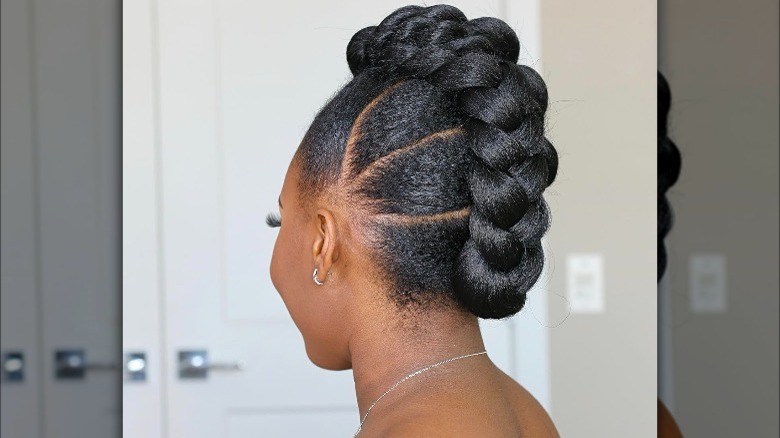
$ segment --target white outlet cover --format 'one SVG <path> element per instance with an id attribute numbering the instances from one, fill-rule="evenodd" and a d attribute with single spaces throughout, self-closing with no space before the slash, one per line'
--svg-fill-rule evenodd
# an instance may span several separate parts
<path id="1" fill-rule="evenodd" d="M 689 261 L 689 277 L 690 305 L 693 313 L 724 313 L 727 308 L 726 257 L 722 254 L 692 254 Z"/>
<path id="2" fill-rule="evenodd" d="M 570 254 L 566 256 L 567 299 L 569 300 L 572 313 L 603 313 L 605 309 L 604 288 L 604 268 L 603 255 L 599 253 L 585 253 L 581 254 Z"/>

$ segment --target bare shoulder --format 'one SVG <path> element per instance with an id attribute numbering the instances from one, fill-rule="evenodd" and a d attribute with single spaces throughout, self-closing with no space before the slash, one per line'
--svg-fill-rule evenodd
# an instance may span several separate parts
<path id="1" fill-rule="evenodd" d="M 415 437 L 438 438 L 455 438 L 492 437 L 489 421 L 466 421 L 465 417 L 452 422 L 452 417 L 445 412 L 440 412 L 435 415 L 428 415 L 421 413 L 413 414 L 404 419 L 387 424 L 375 437 L 380 438 L 394 438 Z"/>
<path id="2" fill-rule="evenodd" d="M 483 375 L 467 384 L 450 391 L 441 391 L 434 394 L 429 393 L 424 399 L 412 400 L 392 410 L 392 414 L 387 415 L 385 423 L 370 436 L 380 438 L 425 437 L 435 438 L 440 437 L 456 438 L 465 437 L 506 438 L 526 437 L 543 438 L 556 438 L 560 437 L 549 415 L 536 398 L 511 377 L 502 372 Z"/>
<path id="3" fill-rule="evenodd" d="M 527 390 L 515 380 L 501 370 L 498 370 L 504 386 L 511 395 L 510 399 L 523 432 L 521 436 L 542 437 L 559 438 L 560 436 L 551 418 L 548 413 L 538 400 Z"/>

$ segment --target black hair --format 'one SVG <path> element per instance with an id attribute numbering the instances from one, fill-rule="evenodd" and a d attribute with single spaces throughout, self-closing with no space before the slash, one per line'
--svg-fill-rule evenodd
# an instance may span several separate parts
<path id="1" fill-rule="evenodd" d="M 681 169 L 681 158 L 679 150 L 675 144 L 668 136 L 668 115 L 671 105 L 671 94 L 668 82 L 662 74 L 658 71 L 658 138 L 657 177 L 658 197 L 657 212 L 658 216 L 657 269 L 657 280 L 660 281 L 666 269 L 667 263 L 667 253 L 664 241 L 672 226 L 673 222 L 672 210 L 665 193 L 678 180 Z"/>
<path id="2" fill-rule="evenodd" d="M 541 193 L 556 179 L 558 154 L 545 136 L 544 123 L 548 100 L 546 85 L 538 73 L 528 66 L 517 64 L 520 44 L 514 31 L 502 20 L 490 17 L 468 20 L 460 10 L 447 4 L 427 7 L 407 6 L 396 10 L 378 24 L 355 32 L 347 47 L 347 61 L 353 76 L 319 111 L 296 153 L 300 171 L 300 194 L 314 197 L 329 191 L 337 192 L 368 231 L 370 246 L 398 305 L 441 302 L 443 297 L 481 318 L 500 319 L 518 313 L 525 303 L 525 295 L 538 279 L 545 261 L 540 239 L 550 226 L 549 211 Z"/>

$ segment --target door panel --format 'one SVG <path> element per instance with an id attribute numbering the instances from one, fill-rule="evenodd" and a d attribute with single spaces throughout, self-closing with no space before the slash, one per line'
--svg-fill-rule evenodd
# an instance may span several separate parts
<path id="1" fill-rule="evenodd" d="M 2 218 L 0 222 L 2 237 L 2 289 L 0 345 L 0 360 L 5 360 L 5 354 L 19 352 L 24 356 L 23 381 L 2 381 L 0 435 L 7 437 L 23 436 L 37 438 L 42 436 L 38 419 L 40 415 L 40 372 L 41 360 L 39 350 L 39 298 L 37 280 L 37 199 L 35 174 L 34 128 L 32 103 L 31 54 L 32 42 L 27 28 L 30 18 L 28 2 L 24 0 L 2 0 L 2 24 L 2 90 L 0 94 L 2 101 L 2 156 L 0 160 L 2 183 Z"/>
<path id="2" fill-rule="evenodd" d="M 124 352 L 141 352 L 146 356 L 145 380 L 123 380 L 123 437 L 159 438 L 163 436 L 163 419 L 166 415 L 163 389 L 167 382 L 162 354 L 164 343 L 164 332 L 161 304 L 162 300 L 160 283 L 162 274 L 160 235 L 160 194 L 157 131 L 159 127 L 156 100 L 156 57 L 153 49 L 156 42 L 153 3 L 145 1 L 124 1 L 122 5 L 124 32 L 122 43 L 123 71 L 123 126 L 122 247 L 123 257 L 122 288 L 123 324 L 122 339 Z"/>
<path id="3" fill-rule="evenodd" d="M 116 26 L 120 19 L 118 2 L 83 0 L 60 1 L 44 0 L 28 1 L 2 0 L 3 37 L 2 246 L 2 354 L 18 350 L 24 354 L 24 380 L 15 382 L 2 381 L 2 436 L 47 437 L 107 437 L 119 435 L 119 334 L 117 326 L 120 316 L 118 184 L 120 136 L 117 50 L 119 39 Z M 86 366 L 82 377 L 68 380 L 57 375 L 55 361 L 58 350 L 83 350 Z"/>
<path id="4" fill-rule="evenodd" d="M 119 133 L 119 113 L 118 69 L 116 54 L 119 38 L 113 25 L 119 20 L 119 3 L 86 0 L 58 1 L 40 1 L 32 2 L 35 43 L 35 96 L 38 172 L 41 318 L 42 336 L 45 436 L 72 437 L 117 436 L 120 430 L 119 365 L 120 277 L 118 193 Z M 88 369 L 81 380 L 65 380 L 55 377 L 55 352 L 61 349 L 83 349 L 88 364 L 114 365 L 115 369 Z"/>

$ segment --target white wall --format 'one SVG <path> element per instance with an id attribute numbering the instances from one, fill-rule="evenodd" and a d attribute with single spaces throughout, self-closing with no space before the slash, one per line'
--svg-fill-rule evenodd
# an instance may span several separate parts
<path id="1" fill-rule="evenodd" d="M 566 296 L 565 255 L 572 253 L 599 253 L 604 259 L 604 312 L 589 314 L 573 313 L 563 324 L 550 331 L 552 395 L 555 405 L 554 418 L 563 437 L 655 437 L 656 421 L 656 26 L 656 1 L 622 2 L 598 0 L 583 2 L 545 0 L 541 6 L 542 49 L 545 75 L 550 93 L 550 126 L 552 141 L 560 153 L 560 175 L 553 187 L 552 226 L 549 239 L 555 258 L 550 290 Z M 565 306 L 551 300 L 551 318 L 560 319 L 556 314 L 565 314 Z"/>

